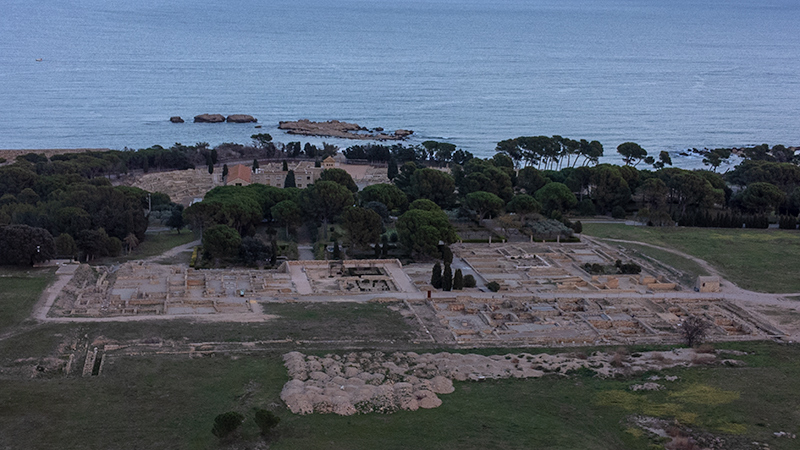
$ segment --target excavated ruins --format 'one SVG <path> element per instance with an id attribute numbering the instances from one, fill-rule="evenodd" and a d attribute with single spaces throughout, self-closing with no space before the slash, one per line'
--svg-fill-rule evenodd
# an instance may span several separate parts
<path id="1" fill-rule="evenodd" d="M 257 303 L 273 296 L 294 293 L 289 274 L 272 271 L 212 269 L 208 270 L 195 270 L 183 265 L 165 265 L 130 262 L 122 265 L 115 272 L 105 267 L 92 268 L 83 264 L 75 272 L 71 281 L 62 291 L 50 312 L 50 316 L 108 316 L 182 314 L 244 313 L 260 312 Z"/>
<path id="2" fill-rule="evenodd" d="M 525 353 L 487 356 L 472 354 L 398 352 L 388 355 L 381 352 L 367 352 L 319 357 L 295 352 L 286 353 L 283 357 L 290 379 L 284 386 L 280 397 L 294 414 L 331 413 L 346 415 L 375 412 L 390 413 L 399 410 L 431 409 L 440 406 L 442 402 L 438 395 L 454 392 L 453 381 L 480 381 L 488 379 L 519 378 L 537 378 L 547 375 L 568 375 L 579 370 L 588 370 L 604 377 L 665 369 L 670 367 L 717 364 L 741 365 L 741 361 L 719 358 L 714 354 L 696 352 L 692 349 L 676 349 L 668 352 L 647 352 L 630 354 L 596 352 L 590 355 L 556 354 L 558 355 Z"/>
<path id="3" fill-rule="evenodd" d="M 455 343 L 463 345 L 539 345 L 543 346 L 564 345 L 619 344 L 678 342 L 681 338 L 681 323 L 690 316 L 701 317 L 711 325 L 707 335 L 714 340 L 743 340 L 765 338 L 783 333 L 729 302 L 719 299 L 640 298 L 630 297 L 613 299 L 576 297 L 546 300 L 529 297 L 525 300 L 502 298 L 496 299 L 458 296 L 450 298 L 437 298 L 424 301 L 409 302 L 410 308 L 418 315 L 433 314 L 440 325 L 450 332 Z"/>

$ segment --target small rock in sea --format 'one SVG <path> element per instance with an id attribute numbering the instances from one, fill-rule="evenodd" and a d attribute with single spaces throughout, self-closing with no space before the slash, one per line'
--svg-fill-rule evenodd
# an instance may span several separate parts
<path id="1" fill-rule="evenodd" d="M 169 119 L 171 123 L 184 123 L 184 120 L 179 116 L 173 116 Z"/>

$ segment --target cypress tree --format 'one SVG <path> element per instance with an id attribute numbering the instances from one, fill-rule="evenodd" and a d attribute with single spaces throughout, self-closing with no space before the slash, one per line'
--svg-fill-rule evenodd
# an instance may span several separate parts
<path id="1" fill-rule="evenodd" d="M 442 269 L 440 263 L 436 262 L 433 267 L 432 272 L 431 281 L 431 285 L 436 289 L 442 289 Z"/>
<path id="2" fill-rule="evenodd" d="M 275 266 L 277 261 L 278 251 L 278 246 L 275 237 L 271 240 L 271 249 L 270 264 L 271 266 Z"/>
<path id="3" fill-rule="evenodd" d="M 387 173 L 387 177 L 391 180 L 392 180 L 398 175 L 399 171 L 397 165 L 397 164 L 394 158 L 390 158 L 389 160 Z"/>
<path id="4" fill-rule="evenodd" d="M 213 174 L 214 170 L 214 165 L 209 163 L 208 166 L 208 172 L 209 174 Z"/>
<path id="5" fill-rule="evenodd" d="M 443 262 L 447 265 L 451 264 L 453 259 L 453 254 L 449 246 L 445 245 L 442 248 L 442 252 Z"/>
<path id="6" fill-rule="evenodd" d="M 224 178 L 228 176 L 229 172 L 229 169 L 226 163 L 225 165 L 224 163 L 223 168 L 222 177 Z"/>
<path id="7" fill-rule="evenodd" d="M 452 285 L 453 290 L 462 290 L 464 286 L 463 276 L 462 271 L 461 269 L 456 269 L 455 274 L 453 280 L 453 287 Z"/>
<path id="8" fill-rule="evenodd" d="M 453 283 L 453 279 L 452 270 L 450 264 L 445 264 L 444 271 L 442 277 L 442 289 L 445 291 L 451 291 Z"/>
<path id="9" fill-rule="evenodd" d="M 286 160 L 283 160 L 282 165 L 282 171 L 284 171 L 284 172 L 288 171 L 288 164 Z"/>
<path id="10" fill-rule="evenodd" d="M 287 174 L 284 184 L 284 188 L 292 188 L 296 187 L 295 175 L 292 169 Z"/>
<path id="11" fill-rule="evenodd" d="M 253 172 L 257 172 L 255 171 L 260 167 L 258 162 L 257 158 L 253 160 L 252 170 Z"/>

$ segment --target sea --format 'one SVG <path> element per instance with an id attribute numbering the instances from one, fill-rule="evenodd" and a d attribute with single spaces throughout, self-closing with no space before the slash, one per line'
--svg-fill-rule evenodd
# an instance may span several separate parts
<path id="1" fill-rule="evenodd" d="M 600 141 L 605 147 L 604 162 L 619 162 L 614 148 L 624 141 L 638 142 L 652 154 L 669 150 L 677 166 L 701 167 L 700 157 L 679 155 L 688 148 L 739 147 L 760 144 L 800 146 L 800 3 L 796 0 L 261 0 L 139 0 L 126 2 L 102 0 L 4 0 L 0 20 L 0 149 L 79 148 L 135 149 L 158 145 L 235 142 L 248 144 L 253 133 L 270 132 L 276 141 L 328 142 L 345 147 L 359 142 L 287 135 L 276 128 L 281 120 L 344 120 L 372 128 L 413 129 L 412 144 L 431 139 L 450 142 L 481 157 L 491 156 L 498 141 L 524 135 L 553 135 Z M 251 114 L 259 124 L 193 124 L 191 118 L 201 113 Z M 187 123 L 170 124 L 169 116 L 182 116 Z"/>

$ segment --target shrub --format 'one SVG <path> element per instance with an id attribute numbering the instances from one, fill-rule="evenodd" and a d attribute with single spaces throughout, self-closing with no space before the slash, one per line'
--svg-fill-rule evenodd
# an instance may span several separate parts
<path id="1" fill-rule="evenodd" d="M 612 217 L 616 219 L 624 219 L 626 215 L 625 209 L 620 206 L 615 206 L 612 210 Z"/>
<path id="2" fill-rule="evenodd" d="M 488 283 L 487 282 L 486 286 L 489 290 L 493 292 L 497 292 L 500 290 L 500 286 L 498 282 L 493 281 Z"/>
<path id="3" fill-rule="evenodd" d="M 269 411 L 262 409 L 256 409 L 254 420 L 261 431 L 261 434 L 265 436 L 269 434 L 272 429 L 280 423 L 280 418 L 273 413 Z"/>
<path id="4" fill-rule="evenodd" d="M 226 437 L 235 431 L 242 423 L 244 419 L 243 415 L 237 412 L 231 411 L 216 416 L 212 430 L 212 434 L 221 439 Z"/>
<path id="5" fill-rule="evenodd" d="M 466 274 L 463 279 L 464 287 L 467 288 L 474 288 L 476 285 L 476 281 L 473 275 L 469 274 Z"/>

